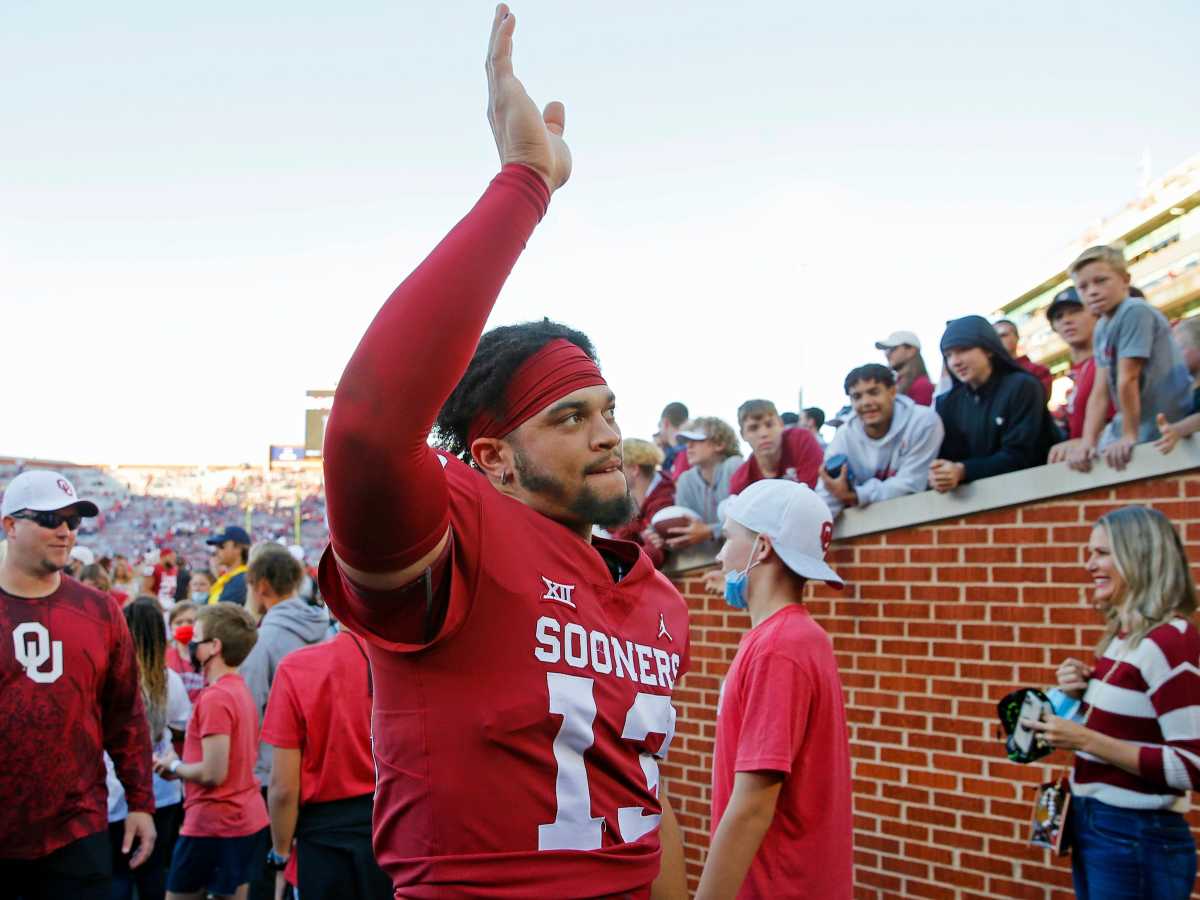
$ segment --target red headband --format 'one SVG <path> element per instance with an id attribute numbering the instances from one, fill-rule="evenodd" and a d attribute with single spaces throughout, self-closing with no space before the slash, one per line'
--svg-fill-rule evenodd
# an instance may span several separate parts
<path id="1" fill-rule="evenodd" d="M 520 365 L 509 382 L 505 394 L 506 416 L 499 420 L 488 410 L 483 410 L 472 421 L 468 431 L 468 448 L 479 438 L 503 438 L 550 404 L 579 389 L 607 384 L 595 362 L 579 346 L 560 338 L 549 342 Z"/>

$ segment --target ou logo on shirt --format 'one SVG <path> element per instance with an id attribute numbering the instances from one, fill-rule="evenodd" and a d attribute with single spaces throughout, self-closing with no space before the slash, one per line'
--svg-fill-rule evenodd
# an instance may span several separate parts
<path id="1" fill-rule="evenodd" d="M 55 682 L 62 674 L 62 641 L 51 641 L 48 630 L 42 624 L 35 622 L 26 622 L 16 627 L 13 634 L 15 658 L 23 666 L 28 677 L 36 683 L 46 684 Z M 50 671 L 40 671 L 47 661 L 51 662 Z"/>

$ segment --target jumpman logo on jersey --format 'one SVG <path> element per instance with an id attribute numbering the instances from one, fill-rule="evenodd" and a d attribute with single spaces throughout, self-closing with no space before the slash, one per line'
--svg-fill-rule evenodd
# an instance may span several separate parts
<path id="1" fill-rule="evenodd" d="M 664 613 L 660 612 L 660 619 L 657 637 L 656 639 L 659 639 L 665 636 L 670 642 L 673 642 L 673 638 L 667 628 Z"/>
<path id="2" fill-rule="evenodd" d="M 558 583 L 550 580 L 544 576 L 540 576 L 546 587 L 546 592 L 541 599 L 556 601 L 562 603 L 576 609 L 575 604 L 572 599 L 572 595 L 575 585 Z"/>

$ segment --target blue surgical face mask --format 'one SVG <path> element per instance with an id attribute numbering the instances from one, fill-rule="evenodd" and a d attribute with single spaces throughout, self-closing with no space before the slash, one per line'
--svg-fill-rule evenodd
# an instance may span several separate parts
<path id="1" fill-rule="evenodd" d="M 748 582 L 748 573 L 757 563 L 753 561 L 758 541 L 756 536 L 750 552 L 745 570 L 739 571 L 731 571 L 726 573 L 724 599 L 729 606 L 736 609 L 743 610 L 747 608 L 748 602 L 746 595 L 746 589 Z"/>

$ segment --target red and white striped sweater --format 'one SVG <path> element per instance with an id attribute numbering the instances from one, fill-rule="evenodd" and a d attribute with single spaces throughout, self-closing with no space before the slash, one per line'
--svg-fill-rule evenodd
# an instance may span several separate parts
<path id="1" fill-rule="evenodd" d="M 1103 734 L 1140 745 L 1139 774 L 1135 776 L 1084 752 L 1077 752 L 1072 780 L 1073 792 L 1118 807 L 1138 809 L 1167 809 L 1182 812 L 1188 808 L 1188 791 L 1200 788 L 1200 632 L 1193 622 L 1179 617 L 1153 628 L 1132 651 L 1123 638 L 1115 638 L 1098 661 L 1084 697 L 1085 706 L 1093 707 L 1086 726 Z"/>

